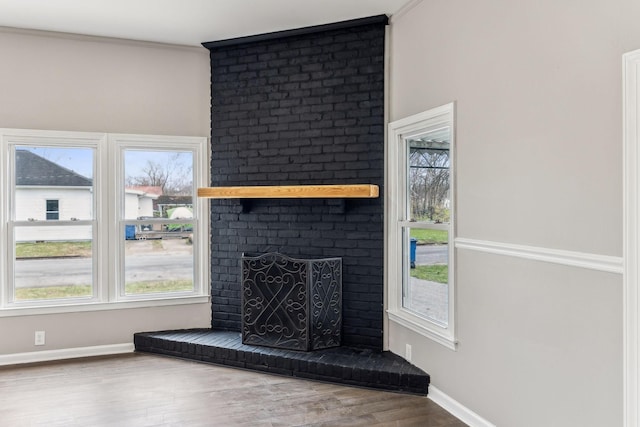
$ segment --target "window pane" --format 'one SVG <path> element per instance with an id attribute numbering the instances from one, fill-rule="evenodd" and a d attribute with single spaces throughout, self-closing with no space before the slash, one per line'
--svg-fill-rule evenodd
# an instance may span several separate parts
<path id="1" fill-rule="evenodd" d="M 46 219 L 49 220 L 58 220 L 59 218 L 59 201 L 57 200 L 47 200 L 46 203 Z"/>
<path id="2" fill-rule="evenodd" d="M 126 220 L 124 237 L 125 257 L 125 295 L 135 295 L 157 293 L 190 292 L 194 291 L 193 210 L 193 153 L 189 151 L 156 151 L 135 149 L 126 149 L 124 153 L 124 220 Z M 165 222 L 161 220 L 173 220 L 177 222 Z"/>
<path id="3" fill-rule="evenodd" d="M 434 223 L 448 223 L 450 219 L 450 198 L 449 194 L 450 188 L 450 132 L 448 127 L 443 129 L 432 131 L 419 138 L 412 139 L 408 141 L 407 163 L 409 167 L 407 188 L 409 205 L 409 220 Z"/>
<path id="4" fill-rule="evenodd" d="M 405 277 L 403 285 L 403 307 L 417 315 L 434 321 L 446 326 L 448 322 L 448 256 L 449 252 L 448 241 L 448 231 L 444 230 L 421 229 L 415 228 L 404 228 L 404 252 L 403 256 L 405 268 L 409 270 Z"/>
<path id="5" fill-rule="evenodd" d="M 84 226 L 47 226 L 23 227 L 19 226 L 15 228 L 14 292 L 16 301 L 60 299 L 65 298 L 84 298 L 93 296 L 92 225 Z"/>
<path id="6" fill-rule="evenodd" d="M 168 209 L 184 206 L 191 209 L 193 205 L 193 153 L 186 151 L 166 151 L 124 150 L 125 193 L 124 219 L 161 218 L 171 218 Z"/>
<path id="7" fill-rule="evenodd" d="M 131 227 L 129 233 L 125 233 L 125 295 L 137 295 L 142 294 L 193 291 L 194 287 L 193 275 L 194 263 L 192 237 L 189 232 L 183 237 L 182 231 L 168 231 L 155 233 L 165 233 L 161 237 L 147 238 L 148 234 L 143 231 L 137 237 L 131 238 Z M 141 230 L 145 226 L 133 225 L 136 230 Z M 184 228 L 192 228 L 192 223 L 185 223 Z M 175 233 L 175 237 L 173 237 L 170 233 Z"/>
<path id="8" fill-rule="evenodd" d="M 94 150 L 89 148 L 66 148 L 35 146 L 18 146 L 15 151 L 15 203 L 14 212 L 16 221 L 64 220 L 89 220 L 93 218 L 93 164 Z"/>

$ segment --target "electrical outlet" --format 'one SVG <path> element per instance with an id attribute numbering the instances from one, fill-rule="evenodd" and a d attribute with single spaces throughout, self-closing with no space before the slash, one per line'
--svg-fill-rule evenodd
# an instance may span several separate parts
<path id="1" fill-rule="evenodd" d="M 33 343 L 37 346 L 40 346 L 45 345 L 45 331 L 35 331 L 35 343 Z"/>
<path id="2" fill-rule="evenodd" d="M 410 344 L 406 344 L 405 355 L 405 359 L 409 362 L 411 362 L 412 358 L 412 347 Z"/>

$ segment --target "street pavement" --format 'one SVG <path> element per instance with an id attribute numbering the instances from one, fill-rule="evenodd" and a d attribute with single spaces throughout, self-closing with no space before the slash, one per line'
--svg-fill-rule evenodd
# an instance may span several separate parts
<path id="1" fill-rule="evenodd" d="M 185 240 L 178 240 L 174 242 L 162 242 L 163 248 L 159 250 L 153 248 L 153 242 L 145 241 L 126 242 L 137 249 L 127 251 L 125 258 L 125 282 L 132 282 L 158 280 L 191 280 L 193 276 L 193 258 L 190 246 L 186 246 Z M 92 259 L 83 257 L 32 259 L 18 259 L 15 263 L 15 282 L 17 288 L 74 285 L 86 285 L 92 283 L 93 268 Z"/>

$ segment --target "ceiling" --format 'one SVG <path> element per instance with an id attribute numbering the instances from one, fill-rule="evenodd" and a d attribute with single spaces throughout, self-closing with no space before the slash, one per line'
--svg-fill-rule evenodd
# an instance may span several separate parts
<path id="1" fill-rule="evenodd" d="M 185 45 L 198 46 L 203 42 L 214 41 L 323 24 L 383 14 L 392 15 L 404 6 L 417 0 L 0 0 L 0 26 L 139 40 Z"/>

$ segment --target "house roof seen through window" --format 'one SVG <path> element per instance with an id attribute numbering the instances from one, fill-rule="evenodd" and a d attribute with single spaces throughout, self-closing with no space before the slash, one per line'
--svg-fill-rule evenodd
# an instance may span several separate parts
<path id="1" fill-rule="evenodd" d="M 92 180 L 64 167 L 27 150 L 17 149 L 15 154 L 16 158 L 16 186 L 92 186 Z"/>

